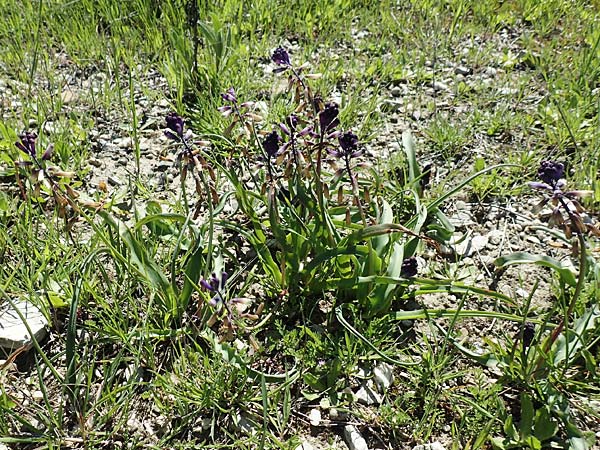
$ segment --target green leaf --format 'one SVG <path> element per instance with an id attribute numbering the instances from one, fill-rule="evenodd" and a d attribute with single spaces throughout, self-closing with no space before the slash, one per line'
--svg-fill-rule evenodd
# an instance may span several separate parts
<path id="1" fill-rule="evenodd" d="M 509 415 L 505 420 L 503 427 L 504 434 L 512 440 L 514 441 L 518 441 L 519 439 L 519 435 L 517 430 L 515 426 L 514 427 L 513 419 L 512 415 Z"/>
<path id="2" fill-rule="evenodd" d="M 204 267 L 203 246 L 198 244 L 193 252 L 187 256 L 186 261 L 184 285 L 180 293 L 179 300 L 179 307 L 181 311 L 185 311 L 189 302 L 190 297 L 196 288 L 197 280 L 199 280 L 201 274 Z"/>
<path id="3" fill-rule="evenodd" d="M 509 255 L 497 258 L 494 262 L 495 265 L 501 268 L 517 264 L 534 264 L 544 266 L 552 269 L 556 271 L 564 282 L 569 285 L 574 287 L 577 282 L 573 273 L 570 269 L 563 266 L 561 262 L 545 255 L 535 255 L 524 252 L 517 252 Z"/>
<path id="4" fill-rule="evenodd" d="M 121 221 L 112 216 L 105 211 L 99 211 L 98 214 L 103 218 L 105 222 L 115 230 L 123 243 L 129 251 L 127 255 L 123 254 L 114 247 L 111 250 L 114 256 L 118 257 L 121 261 L 133 267 L 140 276 L 162 296 L 166 310 L 172 314 L 176 314 L 175 294 L 172 286 L 168 279 L 155 261 L 147 252 L 142 243 L 137 240 L 130 228 Z"/>
<path id="5" fill-rule="evenodd" d="M 530 436 L 533 429 L 533 421 L 535 412 L 531 398 L 527 393 L 523 392 L 521 395 L 521 419 L 519 423 L 520 432 L 524 437 Z"/>
<path id="6" fill-rule="evenodd" d="M 567 358 L 570 363 L 576 358 L 579 351 L 584 344 L 584 338 L 586 332 L 595 328 L 597 319 L 600 317 L 600 306 L 594 305 L 587 309 L 582 316 L 577 318 L 572 328 L 563 332 L 558 338 L 556 342 L 556 348 L 553 359 L 554 364 L 558 364 Z"/>
<path id="7" fill-rule="evenodd" d="M 8 410 L 11 409 L 15 408 L 17 405 L 6 393 L 2 392 L 0 395 L 0 409 Z"/>
<path id="8" fill-rule="evenodd" d="M 593 444 L 593 440 L 590 444 L 589 439 L 586 439 L 586 437 L 572 437 L 567 440 L 568 450 L 588 450 L 593 447 L 592 446 Z"/>
<path id="9" fill-rule="evenodd" d="M 382 224 L 389 223 L 393 223 L 393 211 L 391 207 L 385 199 L 381 199 L 381 211 L 377 219 L 377 223 Z M 373 243 L 373 247 L 379 256 L 383 257 L 384 250 L 388 244 L 390 239 L 388 234 L 384 234 L 379 236 L 374 237 L 372 241 Z"/>
<path id="10" fill-rule="evenodd" d="M 397 287 L 392 284 L 377 284 L 369 300 L 370 309 L 369 312 L 370 316 L 376 315 L 382 312 L 386 312 L 390 307 L 392 299 L 392 295 L 395 291 Z M 404 247 L 398 242 L 394 242 L 392 248 L 392 254 L 388 262 L 388 265 L 386 273 L 388 277 L 396 278 L 400 276 L 403 261 Z"/>
<path id="11" fill-rule="evenodd" d="M 558 426 L 552 419 L 551 415 L 546 407 L 542 407 L 536 411 L 534 430 L 534 434 L 539 440 L 543 442 L 550 439 L 555 436 L 558 430 Z"/>

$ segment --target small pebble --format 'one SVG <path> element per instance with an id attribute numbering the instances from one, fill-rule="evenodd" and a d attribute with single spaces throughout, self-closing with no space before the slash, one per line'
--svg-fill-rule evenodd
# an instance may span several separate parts
<path id="1" fill-rule="evenodd" d="M 110 185 L 113 186 L 119 186 L 122 184 L 120 180 L 118 178 L 111 176 L 109 176 L 107 180 Z"/>
<path id="2" fill-rule="evenodd" d="M 44 395 L 41 391 L 37 390 L 36 390 L 32 392 L 32 397 L 34 401 L 39 402 L 43 400 L 44 399 Z"/>
<path id="3" fill-rule="evenodd" d="M 88 161 L 88 163 L 92 166 L 99 168 L 102 166 L 102 162 L 99 160 L 94 158 L 90 158 Z"/>
<path id="4" fill-rule="evenodd" d="M 455 74 L 465 76 L 469 75 L 473 72 L 472 71 L 469 67 L 463 66 L 457 66 L 455 69 Z"/>
<path id="5" fill-rule="evenodd" d="M 369 450 L 366 442 L 358 430 L 354 425 L 346 425 L 344 428 L 344 438 L 350 450 Z"/>

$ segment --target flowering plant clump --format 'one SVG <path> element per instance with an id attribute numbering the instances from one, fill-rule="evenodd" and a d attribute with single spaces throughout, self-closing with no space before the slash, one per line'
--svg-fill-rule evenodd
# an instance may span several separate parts
<path id="1" fill-rule="evenodd" d="M 69 229 L 76 220 L 79 207 L 76 202 L 80 195 L 69 183 L 75 176 L 74 172 L 66 171 L 50 164 L 53 154 L 54 148 L 53 144 L 49 144 L 41 156 L 37 155 L 37 134 L 33 132 L 25 132 L 19 135 L 19 141 L 15 142 L 15 146 L 25 154 L 27 158 L 16 162 L 16 166 L 25 169 L 29 172 L 29 179 L 33 187 L 32 198 L 38 201 L 44 201 L 42 194 L 51 196 L 57 205 L 59 216 L 67 220 L 67 225 Z M 81 205 L 96 208 L 100 207 L 102 203 L 86 201 L 80 201 Z M 23 197 L 27 195 L 17 173 L 17 178 Z"/>
<path id="2" fill-rule="evenodd" d="M 216 174 L 208 162 L 201 149 L 209 147 L 211 143 L 204 141 L 192 141 L 193 132 L 190 130 L 185 131 L 183 118 L 175 112 L 169 112 L 165 118 L 167 128 L 164 132 L 167 137 L 175 142 L 180 146 L 180 150 L 176 158 L 176 163 L 181 167 L 180 171 L 180 175 L 183 192 L 185 197 L 185 182 L 189 171 L 194 178 L 195 190 L 199 197 L 194 215 L 196 218 L 200 211 L 201 201 L 205 192 L 209 193 L 213 204 L 218 203 L 219 199 L 215 186 L 216 178 Z M 207 179 L 203 173 L 208 172 L 209 178 Z"/>
<path id="3" fill-rule="evenodd" d="M 552 161 L 542 161 L 538 170 L 538 177 L 543 181 L 539 182 L 530 182 L 529 186 L 534 189 L 542 191 L 544 197 L 540 203 L 536 206 L 535 210 L 539 212 L 543 207 L 550 203 L 553 207 L 550 219 L 550 224 L 563 228 L 567 237 L 571 236 L 572 232 L 579 233 L 589 232 L 600 237 L 600 232 L 596 226 L 592 223 L 590 218 L 585 214 L 585 210 L 579 200 L 583 197 L 592 193 L 591 191 L 579 190 L 566 190 L 567 183 L 564 177 L 565 172 L 563 163 Z"/>
<path id="4" fill-rule="evenodd" d="M 237 297 L 229 298 L 226 294 L 226 287 L 229 277 L 227 272 L 222 271 L 220 277 L 213 272 L 209 279 L 201 279 L 199 283 L 201 287 L 212 295 L 208 303 L 215 311 L 208 320 L 206 325 L 213 326 L 221 318 L 224 331 L 223 340 L 232 340 L 235 336 L 235 332 L 241 324 L 241 319 L 247 319 L 252 321 L 257 320 L 262 310 L 262 306 L 258 307 L 255 315 L 247 311 L 253 301 L 248 298 Z"/>

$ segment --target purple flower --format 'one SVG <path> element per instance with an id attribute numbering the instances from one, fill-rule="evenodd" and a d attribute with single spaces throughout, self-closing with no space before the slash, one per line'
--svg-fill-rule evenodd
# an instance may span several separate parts
<path id="1" fill-rule="evenodd" d="M 200 285 L 205 289 L 212 292 L 217 292 L 225 287 L 228 278 L 228 274 L 222 271 L 220 280 L 214 272 L 208 280 L 202 279 L 200 281 Z"/>
<path id="2" fill-rule="evenodd" d="M 205 289 L 215 294 L 211 299 L 209 303 L 213 306 L 216 307 L 219 303 L 223 301 L 221 292 L 224 288 L 226 284 L 229 275 L 225 272 L 221 272 L 221 278 L 220 280 L 214 272 L 209 279 L 210 280 L 201 279 L 199 283 Z"/>
<path id="3" fill-rule="evenodd" d="M 16 142 L 14 145 L 25 153 L 33 157 L 37 156 L 36 155 L 36 144 L 37 134 L 33 132 L 25 132 L 19 135 L 20 142 Z"/>
<path id="4" fill-rule="evenodd" d="M 357 151 L 359 141 L 357 135 L 349 131 L 348 131 L 341 134 L 338 139 L 340 145 L 342 149 L 345 154 L 351 154 Z"/>
<path id="5" fill-rule="evenodd" d="M 223 100 L 230 102 L 235 103 L 237 102 L 237 98 L 233 87 L 230 87 L 226 92 L 221 94 Z"/>
<path id="6" fill-rule="evenodd" d="M 175 112 L 171 112 L 165 117 L 167 128 L 172 131 L 165 131 L 165 135 L 169 138 L 175 140 L 179 140 L 183 139 L 184 135 L 184 119 Z"/>
<path id="7" fill-rule="evenodd" d="M 281 140 L 281 138 L 275 130 L 266 136 L 262 143 L 263 148 L 269 157 L 270 158 L 274 157 L 277 154 Z"/>
<path id="8" fill-rule="evenodd" d="M 338 119 L 339 110 L 338 106 L 335 102 L 331 102 L 326 104 L 325 108 L 319 113 L 319 120 L 320 130 L 322 135 L 335 128 L 339 123 L 339 117 Z"/>
<path id="9" fill-rule="evenodd" d="M 410 278 L 416 276 L 418 272 L 418 265 L 417 261 L 415 257 L 410 257 L 403 260 L 401 268 L 401 277 L 406 278 Z"/>
<path id="10" fill-rule="evenodd" d="M 559 162 L 550 161 L 546 160 L 547 161 L 542 161 L 538 170 L 538 177 L 544 182 L 549 185 L 554 186 L 558 183 L 558 181 L 564 177 L 564 164 Z"/>
<path id="11" fill-rule="evenodd" d="M 288 52 L 282 47 L 278 47 L 273 53 L 271 58 L 274 63 L 278 65 L 287 66 L 291 66 L 291 63 Z"/>
<path id="12" fill-rule="evenodd" d="M 359 140 L 357 136 L 350 131 L 348 131 L 339 134 L 338 139 L 341 149 L 342 150 L 328 149 L 328 152 L 332 155 L 338 158 L 346 158 L 348 161 L 352 158 L 358 157 L 362 154 L 362 150 L 359 149 Z"/>

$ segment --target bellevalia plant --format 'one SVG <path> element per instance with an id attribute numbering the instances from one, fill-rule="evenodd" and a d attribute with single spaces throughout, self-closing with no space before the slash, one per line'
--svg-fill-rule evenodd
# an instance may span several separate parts
<path id="1" fill-rule="evenodd" d="M 222 115 L 234 118 L 225 133 L 230 135 L 238 124 L 242 128 L 237 140 L 244 150 L 240 153 L 250 158 L 257 153 L 262 156 L 252 168 L 251 176 L 241 177 L 237 166 L 231 165 L 225 170 L 234 187 L 239 208 L 250 219 L 250 231 L 230 222 L 222 224 L 240 234 L 253 245 L 266 273 L 270 273 L 273 292 L 288 291 L 291 301 L 298 295 L 314 295 L 324 290 L 334 292 L 340 300 L 357 299 L 369 316 L 386 310 L 396 289 L 385 286 L 386 301 L 370 301 L 368 297 L 375 292 L 375 282 L 357 283 L 359 278 L 389 273 L 390 264 L 394 265 L 393 274 L 397 276 L 406 273 L 402 268 L 403 260 L 415 256 L 411 254 L 402 255 L 400 233 L 430 242 L 434 241 L 399 224 L 395 224 L 391 209 L 382 198 L 371 199 L 367 179 L 361 185 L 358 172 L 365 164 L 358 160 L 364 153 L 358 136 L 350 130 L 340 131 L 339 106 L 332 102 L 326 102 L 312 93 L 308 80 L 319 75 L 302 73 L 307 66 L 294 67 L 286 50 L 280 47 L 273 52 L 272 59 L 276 66 L 274 73 L 288 74 L 294 110 L 271 130 L 259 127 L 260 121 L 250 112 L 254 102 L 240 103 L 233 88 L 222 94 L 226 104 L 219 109 Z M 249 177 L 261 187 L 246 184 Z M 266 166 L 265 176 L 261 175 L 260 166 Z"/>
<path id="2" fill-rule="evenodd" d="M 554 439 L 561 422 L 567 434 L 567 448 L 585 449 L 593 445 L 593 436 L 580 432 L 574 422 L 567 394 L 572 377 L 579 372 L 573 369 L 579 359 L 587 366 L 592 356 L 588 349 L 592 342 L 588 340 L 589 331 L 595 328 L 597 320 L 600 316 L 600 309 L 592 297 L 583 299 L 584 287 L 590 276 L 597 272 L 590 270 L 596 263 L 588 252 L 588 236 L 600 236 L 600 232 L 578 200 L 591 192 L 576 190 L 566 191 L 565 164 L 554 161 L 542 161 L 537 173 L 540 181 L 528 183 L 530 187 L 541 192 L 544 197 L 535 209 L 536 213 L 549 204 L 552 208 L 549 217 L 549 225 L 561 228 L 566 242 L 571 242 L 572 256 L 578 259 L 578 268 L 576 276 L 560 262 L 545 255 L 534 255 L 526 253 L 516 253 L 498 258 L 495 264 L 501 268 L 512 264 L 535 263 L 552 269 L 559 275 L 560 291 L 556 307 L 552 308 L 543 322 L 546 327 L 537 327 L 531 322 L 524 320 L 511 351 L 507 352 L 500 345 L 496 345 L 493 358 L 488 355 L 487 363 L 494 360 L 494 364 L 502 370 L 505 378 L 521 385 L 520 403 L 521 421 L 514 423 L 512 415 L 507 415 L 504 425 L 505 437 L 491 439 L 496 448 L 513 448 L 525 445 L 531 448 L 540 448 L 543 443 Z M 559 319 L 558 324 L 551 324 L 556 313 Z M 525 312 L 530 308 L 527 302 Z"/>

